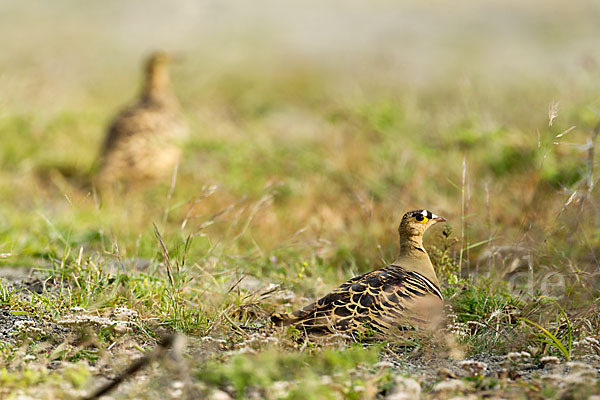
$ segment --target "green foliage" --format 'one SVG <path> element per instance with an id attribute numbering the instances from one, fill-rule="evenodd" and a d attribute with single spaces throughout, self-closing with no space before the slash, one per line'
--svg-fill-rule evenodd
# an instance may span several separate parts
<path id="1" fill-rule="evenodd" d="M 507 309 L 520 309 L 523 305 L 523 301 L 513 296 L 505 289 L 485 279 L 481 279 L 476 283 L 469 280 L 467 285 L 459 288 L 453 288 L 447 289 L 445 295 L 450 297 L 457 292 L 452 301 L 452 306 L 460 321 L 464 322 L 472 320 L 484 320 L 491 316 L 493 313 Z"/>
<path id="2" fill-rule="evenodd" d="M 11 304 L 16 295 L 15 291 L 4 284 L 0 278 L 0 305 Z"/>
<path id="3" fill-rule="evenodd" d="M 451 225 L 446 223 L 442 232 L 442 241 L 440 245 L 431 247 L 428 252 L 431 260 L 435 268 L 439 280 L 450 285 L 454 285 L 458 284 L 461 277 L 460 264 L 452 256 L 452 248 L 459 240 L 453 237 L 452 236 L 452 229 Z"/>
<path id="4" fill-rule="evenodd" d="M 4 168 L 14 168 L 25 160 L 30 158 L 39 151 L 33 132 L 33 117 L 26 115 L 17 115 L 0 118 L 0 137 L 5 138 L 12 138 L 12 140 L 3 140 L 2 150 L 0 153 L 0 165 Z"/>
<path id="5" fill-rule="evenodd" d="M 565 160 L 559 160 L 557 157 L 549 156 L 545 161 L 541 171 L 541 177 L 543 181 L 551 185 L 555 189 L 560 189 L 563 187 L 570 187 L 580 181 L 583 177 L 585 173 L 585 166 L 582 160 L 573 160 L 569 159 Z"/>
<path id="6" fill-rule="evenodd" d="M 379 102 L 365 105 L 360 113 L 365 119 L 369 127 L 379 133 L 386 134 L 392 133 L 394 129 L 397 129 L 403 118 L 403 112 L 401 106 L 393 101 L 381 101 Z"/>
<path id="7" fill-rule="evenodd" d="M 537 328 L 541 331 L 539 341 L 544 344 L 549 345 L 557 349 L 567 361 L 571 360 L 571 357 L 573 342 L 572 330 L 570 321 L 563 307 L 555 300 L 544 296 L 543 298 L 554 304 L 558 308 L 559 312 L 556 322 L 556 328 L 554 332 L 551 332 L 539 324 L 526 318 L 521 318 L 519 319 Z M 561 335 L 559 334 L 561 323 L 559 322 L 564 318 L 566 326 L 565 332 Z"/>
<path id="8" fill-rule="evenodd" d="M 508 146 L 502 148 L 498 154 L 493 156 L 488 163 L 488 166 L 493 173 L 498 177 L 516 173 L 521 173 L 530 170 L 536 166 L 537 164 L 536 158 L 538 154 L 536 149 L 517 146 Z"/>
<path id="9" fill-rule="evenodd" d="M 356 345 L 347 349 L 341 350 L 327 349 L 310 353 L 282 353 L 274 351 L 267 351 L 254 355 L 237 355 L 223 363 L 215 361 L 208 362 L 198 373 L 198 378 L 207 383 L 223 388 L 231 385 L 234 389 L 236 397 L 241 399 L 247 397 L 251 390 L 257 390 L 261 393 L 268 392 L 277 381 L 292 384 L 292 388 L 284 398 L 295 399 L 305 399 L 336 398 L 340 391 L 350 398 L 356 398 L 356 394 L 352 395 L 352 389 L 348 392 L 343 388 L 335 389 L 321 378 L 335 376 L 335 381 L 349 383 L 353 378 L 352 372 L 359 368 L 367 368 L 378 360 L 376 348 L 366 349 Z"/>

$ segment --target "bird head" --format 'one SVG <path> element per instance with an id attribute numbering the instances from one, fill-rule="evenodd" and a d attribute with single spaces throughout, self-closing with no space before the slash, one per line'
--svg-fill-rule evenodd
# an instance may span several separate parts
<path id="1" fill-rule="evenodd" d="M 169 74 L 167 65 L 176 60 L 176 57 L 164 51 L 157 51 L 150 54 L 146 60 L 145 65 L 145 79 L 142 91 L 142 97 L 164 102 L 167 100 L 172 103 L 173 101 L 171 94 Z"/>
<path id="2" fill-rule="evenodd" d="M 401 237 L 420 236 L 431 226 L 438 222 L 446 222 L 445 218 L 438 216 L 427 210 L 414 210 L 406 213 L 403 217 L 398 229 L 399 233 Z"/>
<path id="3" fill-rule="evenodd" d="M 148 74 L 152 74 L 158 70 L 165 67 L 171 62 L 173 61 L 173 57 L 169 53 L 162 51 L 155 51 L 148 56 L 146 60 L 146 71 Z"/>

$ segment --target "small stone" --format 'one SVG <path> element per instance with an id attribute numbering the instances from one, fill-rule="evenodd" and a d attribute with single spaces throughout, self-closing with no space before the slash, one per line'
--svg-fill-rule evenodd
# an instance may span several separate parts
<path id="1" fill-rule="evenodd" d="M 545 365 L 543 366 L 550 365 L 558 365 L 560 360 L 559 359 L 558 357 L 552 356 L 545 356 L 540 359 L 541 363 Z"/>
<path id="2" fill-rule="evenodd" d="M 443 392 L 452 392 L 463 391 L 467 390 L 467 386 L 462 381 L 453 379 L 451 380 L 442 381 L 438 383 L 432 388 L 432 392 L 436 393 Z"/>
<path id="3" fill-rule="evenodd" d="M 583 341 L 588 343 L 591 345 L 593 345 L 600 346 L 600 341 L 593 337 L 589 336 L 585 338 L 584 337 Z"/>
<path id="4" fill-rule="evenodd" d="M 333 383 L 333 378 L 332 380 L 331 376 L 325 375 L 321 377 L 321 384 L 324 385 L 329 385 Z"/>
<path id="5" fill-rule="evenodd" d="M 386 396 L 384 400 L 412 400 L 420 398 L 418 397 L 415 398 L 413 395 L 407 393 L 401 392 L 395 392 L 397 393 L 392 393 Z"/>
<path id="6" fill-rule="evenodd" d="M 228 393 L 218 389 L 212 391 L 209 397 L 209 400 L 232 400 L 232 398 Z"/>
<path id="7" fill-rule="evenodd" d="M 373 365 L 373 367 L 378 368 L 393 368 L 394 366 L 391 362 L 387 361 L 381 361 Z"/>
<path id="8" fill-rule="evenodd" d="M 473 360 L 466 360 L 464 361 L 463 361 L 459 364 L 461 368 L 468 372 L 472 375 L 482 375 L 485 371 L 487 368 L 487 364 Z"/>
<path id="9" fill-rule="evenodd" d="M 275 381 L 272 386 L 270 390 L 274 398 L 277 398 L 282 397 L 287 394 L 289 388 L 291 384 L 287 381 Z"/>
<path id="10" fill-rule="evenodd" d="M 513 361 L 520 360 L 522 357 L 522 353 L 520 352 L 509 352 L 506 356 L 509 360 Z"/>
<path id="11" fill-rule="evenodd" d="M 113 315 L 115 319 L 122 321 L 128 321 L 133 319 L 137 319 L 138 315 L 137 311 L 129 309 L 130 308 L 124 307 L 116 307 L 113 312 Z"/>
<path id="12" fill-rule="evenodd" d="M 386 398 L 388 400 L 405 400 L 416 399 L 420 398 L 421 394 L 421 386 L 416 380 L 399 376 L 394 376 L 394 385 L 390 393 Z"/>
<path id="13" fill-rule="evenodd" d="M 452 378 L 450 379 L 455 379 L 458 377 L 457 376 L 454 372 L 447 368 L 443 367 L 439 369 L 438 374 L 441 378 L 445 379 Z"/>
<path id="14" fill-rule="evenodd" d="M 175 381 L 171 383 L 171 387 L 174 389 L 183 389 L 185 385 L 184 384 L 182 381 Z"/>

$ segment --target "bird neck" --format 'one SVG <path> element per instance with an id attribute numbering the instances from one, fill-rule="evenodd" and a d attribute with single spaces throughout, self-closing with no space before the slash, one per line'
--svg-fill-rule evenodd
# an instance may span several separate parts
<path id="1" fill-rule="evenodd" d="M 400 250 L 397 258 L 394 264 L 399 266 L 408 271 L 419 273 L 428 279 L 439 288 L 439 282 L 432 263 L 426 251 L 423 246 L 422 235 L 402 235 L 400 238 Z"/>
<path id="2" fill-rule="evenodd" d="M 422 235 L 400 235 L 400 255 L 407 254 L 415 255 L 419 253 L 427 255 L 427 254 L 423 246 L 423 239 Z"/>
<path id="3" fill-rule="evenodd" d="M 151 69 L 147 72 L 146 78 L 142 92 L 142 97 L 148 100 L 160 102 L 171 102 L 173 97 L 171 93 L 169 75 L 166 67 L 159 66 Z"/>

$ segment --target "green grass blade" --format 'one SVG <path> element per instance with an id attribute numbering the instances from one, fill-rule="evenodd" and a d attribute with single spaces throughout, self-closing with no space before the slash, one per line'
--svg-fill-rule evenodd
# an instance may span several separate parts
<path id="1" fill-rule="evenodd" d="M 525 318 L 519 318 L 519 319 L 531 325 L 536 327 L 542 331 L 546 337 L 550 339 L 555 346 L 563 355 L 569 362 L 570 359 L 570 349 L 568 350 L 562 342 L 553 334 L 543 327 L 537 323 Z"/>

